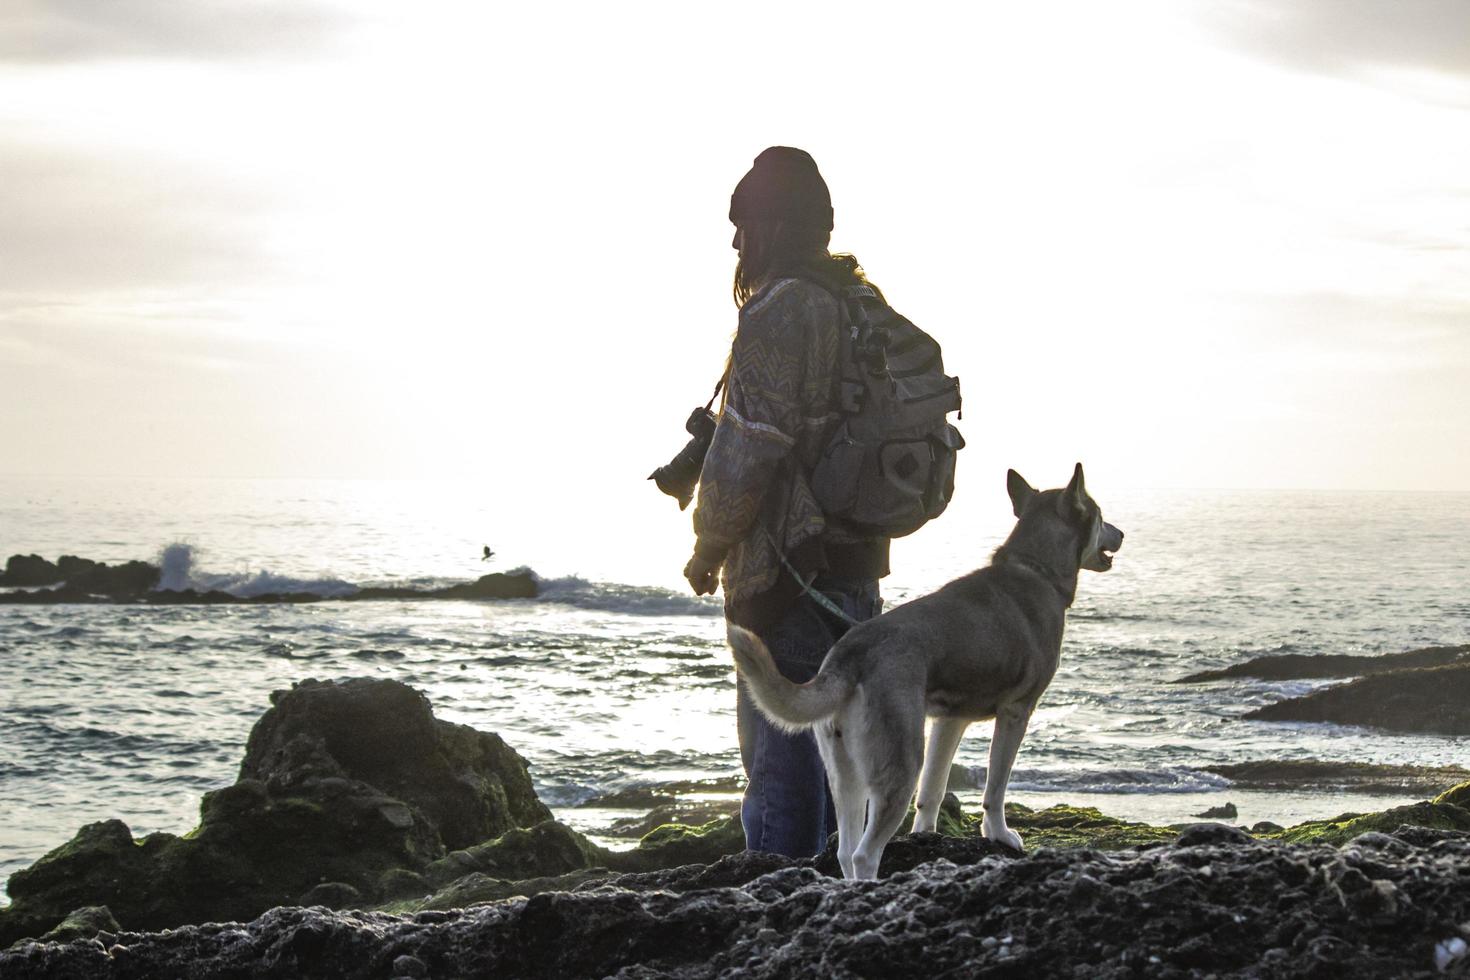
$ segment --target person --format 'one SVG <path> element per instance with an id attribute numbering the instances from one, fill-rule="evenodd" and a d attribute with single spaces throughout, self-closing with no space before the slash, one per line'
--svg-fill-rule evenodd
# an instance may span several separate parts
<path id="1" fill-rule="evenodd" d="M 810 487 L 811 472 L 840 418 L 833 398 L 839 371 L 841 311 L 833 292 L 858 283 L 871 287 L 854 257 L 828 252 L 833 215 L 829 191 L 812 157 L 802 150 L 778 146 L 764 150 L 732 194 L 730 213 L 738 256 L 733 295 L 741 311 L 725 375 L 723 403 L 701 473 L 693 521 L 697 542 L 684 573 L 696 594 L 714 594 L 722 572 L 726 619 L 761 635 L 782 674 L 799 683 L 813 678 L 830 646 L 855 622 L 871 618 L 882 610 L 878 580 L 888 573 L 889 541 L 850 533 L 825 517 Z M 741 686 L 737 695 L 737 731 L 747 782 L 741 812 L 748 848 L 798 857 L 820 853 L 836 826 L 824 769 L 811 732 L 788 734 L 770 725 Z"/>

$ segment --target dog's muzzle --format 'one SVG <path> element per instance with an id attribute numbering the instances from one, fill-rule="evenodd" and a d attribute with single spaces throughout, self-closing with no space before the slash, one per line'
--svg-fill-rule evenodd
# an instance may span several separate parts
<path id="1" fill-rule="evenodd" d="M 1098 546 L 1099 571 L 1106 571 L 1112 567 L 1113 559 L 1113 553 L 1121 548 L 1124 536 L 1120 529 L 1104 521 L 1099 537 Z"/>

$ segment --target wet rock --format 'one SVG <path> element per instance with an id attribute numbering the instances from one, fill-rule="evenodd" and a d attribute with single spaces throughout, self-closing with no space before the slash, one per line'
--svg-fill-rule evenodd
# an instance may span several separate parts
<path id="1" fill-rule="evenodd" d="M 427 896 L 433 891 L 433 887 L 423 875 L 404 868 L 391 868 L 384 872 L 378 880 L 377 894 L 385 900 L 394 900 Z"/>
<path id="2" fill-rule="evenodd" d="M 670 876 L 629 875 L 471 908 L 411 915 L 277 908 L 251 922 L 183 927 L 168 934 L 123 933 L 114 937 L 113 954 L 99 944 L 25 945 L 0 954 L 0 973 L 8 977 L 240 976 L 410 976 L 422 965 L 426 976 L 588 977 L 849 976 L 961 975 L 1028 976 L 1324 976 L 1354 978 L 1431 974 L 1437 963 L 1456 970 L 1469 952 L 1459 926 L 1470 919 L 1470 841 L 1448 839 L 1391 853 L 1369 848 L 1361 856 L 1324 845 L 1210 843 L 1113 852 L 1042 849 L 1022 857 L 989 855 L 970 865 L 935 859 L 870 883 L 841 882 L 797 861 L 766 870 L 744 858 L 723 862 L 740 884 L 670 889 Z M 913 846 L 947 847 L 938 834 Z"/>
<path id="3" fill-rule="evenodd" d="M 463 848 L 552 817 L 535 795 L 524 760 L 498 736 L 435 719 L 425 696 L 403 684 L 386 680 L 357 678 L 338 682 L 307 680 L 271 695 L 272 706 L 251 731 L 240 773 L 241 779 L 258 779 L 283 792 L 337 776 L 366 783 L 426 818 L 447 849 Z M 403 806 L 377 807 L 377 817 L 400 828 L 405 818 Z M 343 784 L 329 784 L 337 792 Z"/>
<path id="4" fill-rule="evenodd" d="M 89 906 L 77 909 L 70 913 L 56 926 L 40 938 L 41 942 L 64 943 L 79 939 L 91 939 L 101 933 L 116 933 L 121 929 L 107 906 Z"/>
<path id="5" fill-rule="evenodd" d="M 395 681 L 360 678 L 342 682 L 305 681 L 272 697 L 273 705 L 252 730 L 239 781 L 202 798 L 200 826 L 186 836 L 154 834 L 135 842 L 127 825 L 115 820 L 87 825 L 70 841 L 9 878 L 10 908 L 0 909 L 0 946 L 50 930 L 75 908 L 105 904 L 125 929 L 161 929 L 193 922 L 247 920 L 272 907 L 294 901 L 353 906 L 387 898 L 381 886 L 390 871 L 420 874 L 452 848 L 461 849 L 550 816 L 534 794 L 524 762 L 497 736 L 437 720 L 422 695 Z"/>
<path id="6" fill-rule="evenodd" d="M 482 576 L 474 582 L 460 584 L 439 589 L 425 590 L 401 587 L 366 588 L 343 598 L 349 601 L 421 599 L 504 599 L 535 598 L 539 593 L 538 581 L 534 573 L 517 571 L 508 573 L 492 573 Z"/>
<path id="7" fill-rule="evenodd" d="M 1250 834 L 1238 828 L 1220 823 L 1199 823 L 1185 826 L 1180 830 L 1177 842 L 1181 847 L 1190 847 L 1202 845 L 1233 844 L 1244 844 L 1251 843 L 1253 839 Z"/>
<path id="8" fill-rule="evenodd" d="M 362 893 L 351 885 L 341 882 L 324 882 L 313 887 L 298 899 L 294 904 L 304 906 L 322 906 L 333 909 L 360 907 L 362 903 Z"/>
<path id="9" fill-rule="evenodd" d="M 1244 677 L 1269 680 L 1320 679 L 1355 677 L 1395 670 L 1440 666 L 1458 662 L 1470 658 L 1470 645 L 1424 648 L 1397 654 L 1367 656 L 1353 655 L 1305 655 L 1295 654 L 1262 656 L 1219 670 L 1207 670 L 1178 679 L 1173 683 L 1192 683 Z"/>
<path id="10" fill-rule="evenodd" d="M 1403 670 L 1374 674 L 1346 684 L 1317 691 L 1303 697 L 1287 699 L 1258 709 L 1242 716 L 1253 720 L 1326 722 L 1377 727 L 1397 731 L 1459 735 L 1470 734 L 1470 659 L 1447 666 Z"/>
<path id="11" fill-rule="evenodd" d="M 1203 766 L 1202 770 L 1226 777 L 1237 788 L 1298 791 L 1308 790 L 1381 794 L 1434 794 L 1470 780 L 1470 770 L 1459 766 L 1429 767 L 1320 760 L 1263 760 L 1240 763 Z"/>
<path id="12" fill-rule="evenodd" d="M 643 817 L 619 819 L 602 832 L 607 836 L 625 838 L 641 838 L 663 825 L 676 823 L 688 826 L 700 826 L 720 818 L 738 814 L 741 804 L 739 799 L 722 800 L 682 801 L 660 804 Z"/>
<path id="13" fill-rule="evenodd" d="M 499 879 L 511 881 L 561 875 L 608 861 L 611 853 L 592 844 L 580 834 L 553 820 L 547 820 L 528 829 L 512 829 L 494 840 L 455 851 L 429 865 L 424 874 L 431 884 L 441 886 L 472 872 L 484 873 Z"/>
<path id="14" fill-rule="evenodd" d="M 539 593 L 539 579 L 529 570 L 487 574 L 472 582 L 435 589 L 399 587 L 361 589 L 345 595 L 325 596 L 309 592 L 269 593 L 241 597 L 224 591 L 156 590 L 162 576 L 159 567 L 137 560 L 114 566 L 75 556 L 63 556 L 54 564 L 36 555 L 13 555 L 0 575 L 0 587 L 29 587 L 33 590 L 0 593 L 0 603 L 25 604 L 132 602 L 167 605 L 264 604 L 388 600 L 471 600 L 535 598 Z"/>
<path id="15" fill-rule="evenodd" d="M 11 587 L 31 587 L 52 585 L 62 582 L 64 578 L 56 565 L 38 555 L 16 555 L 10 556 L 7 560 L 4 572 L 0 574 L 0 586 Z"/>
<path id="16" fill-rule="evenodd" d="M 1306 822 L 1281 832 L 1277 837 L 1288 842 L 1342 844 L 1371 832 L 1403 837 L 1406 829 L 1413 828 L 1463 833 L 1470 833 L 1470 811 L 1452 803 L 1442 803 L 1437 800 L 1422 802 L 1369 814 L 1346 813 L 1327 820 Z"/>
<path id="17" fill-rule="evenodd" d="M 1221 806 L 1208 808 L 1204 811 L 1193 816 L 1211 820 L 1234 819 L 1238 818 L 1238 811 L 1233 802 L 1227 802 Z"/>
<path id="18" fill-rule="evenodd" d="M 727 855 L 745 850 L 745 836 L 738 814 L 715 819 L 704 825 L 665 824 L 642 837 L 638 847 L 628 851 L 609 852 L 606 861 L 613 870 L 633 872 L 669 868 L 689 864 L 710 864 Z"/>

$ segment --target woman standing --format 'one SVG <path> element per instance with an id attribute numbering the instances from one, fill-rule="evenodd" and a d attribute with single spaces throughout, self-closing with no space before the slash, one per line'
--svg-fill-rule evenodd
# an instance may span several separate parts
<path id="1" fill-rule="evenodd" d="M 850 625 L 802 588 L 793 571 L 853 621 L 867 620 L 881 611 L 877 580 L 888 573 L 888 539 L 858 537 L 829 522 L 813 495 L 809 478 L 840 417 L 833 400 L 839 368 L 841 312 L 833 291 L 867 283 L 854 257 L 827 251 L 834 220 L 829 191 L 811 156 L 798 148 L 772 147 L 762 152 L 733 192 L 730 213 L 738 256 L 733 293 L 741 312 L 726 374 L 725 399 L 701 474 L 694 524 L 697 541 L 684 573 L 697 594 L 713 594 L 722 568 L 726 619 L 759 633 L 784 676 L 801 683 L 815 675 L 827 651 Z M 742 686 L 737 701 L 738 735 L 748 783 L 741 810 L 748 848 L 803 858 L 820 852 L 836 828 L 825 773 L 811 733 L 787 734 L 768 724 Z"/>

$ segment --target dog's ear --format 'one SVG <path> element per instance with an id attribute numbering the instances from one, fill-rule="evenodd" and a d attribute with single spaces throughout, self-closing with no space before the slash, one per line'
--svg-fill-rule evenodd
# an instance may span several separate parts
<path id="1" fill-rule="evenodd" d="M 1085 486 L 1085 479 L 1082 465 L 1079 461 L 1075 466 L 1073 476 L 1062 494 L 1061 506 L 1075 514 L 1080 514 L 1086 511 L 1087 492 Z"/>
<path id="2" fill-rule="evenodd" d="M 1013 469 L 1009 469 L 1007 473 L 1007 491 L 1013 506 L 1013 511 L 1017 519 L 1021 517 L 1028 503 L 1038 492 L 1017 472 Z"/>

